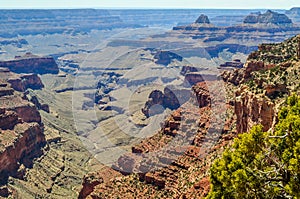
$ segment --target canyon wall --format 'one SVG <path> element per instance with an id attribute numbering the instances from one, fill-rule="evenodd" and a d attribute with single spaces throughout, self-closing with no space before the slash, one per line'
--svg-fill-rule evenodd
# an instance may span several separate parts
<path id="1" fill-rule="evenodd" d="M 49 73 L 52 74 L 56 74 L 60 71 L 55 61 L 52 57 L 40 57 L 30 54 L 32 53 L 28 53 L 23 56 L 17 57 L 16 58 L 16 59 L 8 61 L 1 61 L 0 63 L 0 67 L 5 67 L 10 69 L 10 71 L 17 73 L 26 73 L 45 74 Z"/>
<path id="2" fill-rule="evenodd" d="M 31 167 L 33 158 L 40 156 L 42 152 L 41 149 L 46 143 L 44 134 L 43 133 L 43 125 L 41 121 L 41 117 L 39 112 L 34 104 L 30 102 L 24 94 L 24 92 L 20 92 L 15 90 L 15 88 L 21 91 L 24 91 L 24 88 L 37 81 L 39 86 L 42 86 L 40 79 L 35 76 L 32 80 L 30 75 L 25 77 L 30 77 L 27 83 L 23 81 L 25 85 L 22 84 L 22 81 L 17 84 L 12 85 L 5 79 L 0 78 L 0 154 L 0 186 L 6 183 L 9 176 L 13 176 L 19 178 L 23 178 L 26 168 Z M 13 74 L 7 70 L 2 69 L 0 76 L 10 78 L 20 78 L 21 80 L 22 75 Z M 6 197 L 9 191 L 3 191 L 4 195 L 0 195 Z"/>

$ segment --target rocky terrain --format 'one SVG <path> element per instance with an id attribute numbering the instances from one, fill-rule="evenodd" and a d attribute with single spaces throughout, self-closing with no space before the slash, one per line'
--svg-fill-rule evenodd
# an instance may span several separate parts
<path id="1" fill-rule="evenodd" d="M 101 166 L 90 155 L 76 136 L 73 124 L 71 103 L 65 103 L 71 97 L 66 97 L 66 93 L 60 94 L 56 94 L 52 91 L 46 77 L 33 74 L 18 74 L 10 72 L 7 68 L 1 68 L 0 72 L 1 86 L 0 102 L 1 108 L 0 116 L 1 164 L 0 168 L 1 172 L 1 180 L 0 197 L 27 198 L 60 198 L 64 197 L 71 198 L 76 198 L 80 190 L 81 181 L 84 175 L 88 171 L 93 171 L 93 167 L 99 169 Z M 59 78 L 51 75 L 50 79 Z"/>
<path id="2" fill-rule="evenodd" d="M 220 64 L 220 68 L 224 67 L 225 68 L 229 69 L 230 68 L 242 68 L 244 65 L 245 64 L 240 61 L 242 60 L 236 59 L 235 60 L 227 62 L 223 63 L 225 64 Z"/>
<path id="3" fill-rule="evenodd" d="M 14 60 L 6 61 L 2 61 L 0 62 L 0 66 L 8 68 L 13 72 L 18 73 L 27 73 L 44 74 L 49 73 L 53 74 L 57 74 L 59 71 L 58 67 L 55 61 L 52 57 L 41 57 L 34 55 L 30 53 L 27 53 L 23 56 L 16 56 Z"/>
<path id="4" fill-rule="evenodd" d="M 214 41 L 222 42 L 227 43 L 233 40 L 237 40 L 241 42 L 244 41 L 254 42 L 251 38 L 255 35 L 251 34 L 256 30 L 255 39 L 261 42 L 268 42 L 264 36 L 266 32 L 274 36 L 278 37 L 278 41 L 282 40 L 282 38 L 287 38 L 295 35 L 299 30 L 299 26 L 296 26 L 286 15 L 275 12 L 269 10 L 262 14 L 254 15 L 256 14 L 251 14 L 245 17 L 243 23 L 233 26 L 222 27 L 214 26 L 199 26 L 192 24 L 193 25 L 173 27 L 173 30 L 178 31 L 182 31 L 194 39 L 201 40 L 207 43 Z M 285 32 L 289 37 L 283 37 L 285 36 L 279 32 Z M 208 34 L 210 36 L 207 38 Z"/>
<path id="5" fill-rule="evenodd" d="M 5 66 L 16 72 L 26 72 L 26 74 L 14 74 L 6 68 L 0 68 L 0 73 L 3 91 L 0 98 L 20 94 L 22 102 L 26 102 L 39 111 L 32 114 L 43 131 L 44 136 L 42 152 L 29 164 L 27 160 L 16 166 L 0 191 L 5 196 L 10 195 L 15 198 L 112 198 L 119 196 L 130 198 L 195 198 L 204 197 L 208 192 L 210 186 L 208 172 L 211 163 L 239 133 L 247 131 L 256 123 L 263 123 L 266 130 L 273 128 L 277 111 L 283 98 L 292 92 L 297 91 L 299 68 L 298 61 L 300 54 L 298 37 L 276 44 L 258 44 L 262 42 L 270 43 L 280 41 L 294 35 L 300 31 L 296 24 L 290 24 L 286 16 L 270 11 L 263 14 L 255 13 L 258 23 L 242 23 L 248 11 L 237 11 L 231 17 L 232 11 L 224 11 L 225 17 L 215 11 L 202 11 L 206 14 L 198 17 L 201 12 L 193 10 L 187 13 L 181 10 L 173 11 L 164 11 L 173 18 L 162 17 L 163 11 L 146 11 L 114 10 L 108 13 L 104 10 L 77 9 L 72 12 L 64 10 L 37 12 L 32 16 L 32 10 L 15 14 L 6 27 L 13 29 L 12 23 L 23 24 L 25 19 L 32 22 L 22 30 L 4 31 L 0 56 L 3 61 L 0 66 Z M 17 113 L 0 109 L 0 112 L 9 128 L 2 131 L 14 132 L 15 126 L 23 125 L 22 119 L 16 120 Z M 170 32 L 146 28 L 130 29 L 151 24 L 149 17 L 158 12 L 153 24 L 164 27 L 181 23 L 185 25 L 175 26 Z M 14 11 L 10 10 L 2 13 L 4 21 L 8 19 Z M 219 72 L 218 67 L 224 62 L 226 66 Z M 39 55 L 28 54 L 22 55 L 29 51 Z M 233 21 L 218 21 L 222 18 Z M 39 24 L 36 30 L 31 27 Z M 135 22 L 142 23 L 135 27 Z M 50 28 L 58 23 L 57 28 Z M 112 29 L 107 29 L 111 22 Z M 24 116 L 27 121 L 31 117 Z M 13 36 L 18 32 L 18 38 Z M 216 76 L 222 71 L 222 76 Z"/>
<path id="6" fill-rule="evenodd" d="M 253 14 L 249 15 L 244 19 L 244 23 L 247 24 L 272 24 L 282 26 L 291 26 L 292 24 L 292 20 L 287 17 L 286 15 L 277 13 L 270 10 L 267 11 L 267 12 L 263 14 L 259 13 L 258 15 Z"/>
<path id="7" fill-rule="evenodd" d="M 300 36 L 298 35 L 281 43 L 275 44 L 262 44 L 258 50 L 250 54 L 244 67 L 233 71 L 224 71 L 222 75 L 227 94 L 226 101 L 225 121 L 222 126 L 220 134 L 209 134 L 210 127 L 213 123 L 211 116 L 213 91 L 206 86 L 215 83 L 209 81 L 197 83 L 193 88 L 198 108 L 191 107 L 192 100 L 184 104 L 167 118 L 162 128 L 151 137 L 132 147 L 132 152 L 120 157 L 114 168 L 120 171 L 124 175 L 112 175 L 110 180 L 102 180 L 101 173 L 90 174 L 84 181 L 80 198 L 102 198 L 118 196 L 130 198 L 140 197 L 153 198 L 204 198 L 209 190 L 208 170 L 211 163 L 232 141 L 237 134 L 248 131 L 254 124 L 263 124 L 265 131 L 272 130 L 276 121 L 276 115 L 279 107 L 289 94 L 295 92 L 299 94 L 300 81 L 298 76 L 299 72 L 299 46 Z M 176 145 L 177 149 L 164 147 L 173 141 L 178 143 L 177 137 L 190 139 L 187 145 Z M 163 95 L 155 91 L 151 96 L 153 101 L 159 101 Z M 204 148 L 206 142 L 213 142 L 213 136 L 218 137 L 212 147 Z M 163 167 L 152 171 L 146 169 L 152 165 L 159 165 Z M 176 153 L 182 154 L 177 158 L 173 159 Z M 165 148 L 163 154 L 159 153 L 161 148 Z M 153 156 L 154 150 L 157 154 Z M 280 58 L 276 57 L 281 54 Z"/>
<path id="8" fill-rule="evenodd" d="M 265 43 L 280 42 L 294 36 L 299 33 L 300 27 L 285 15 L 273 11 L 269 11 L 258 15 L 252 14 L 245 16 L 241 23 L 228 26 L 220 26 L 214 25 L 206 15 L 201 15 L 195 22 L 188 25 L 177 26 L 173 27 L 173 30 L 160 34 L 154 35 L 144 39 L 136 40 L 119 39 L 109 42 L 107 46 L 114 47 L 127 46 L 135 48 L 145 48 L 145 47 L 158 49 L 162 48 L 175 53 L 187 60 L 191 60 L 195 57 L 211 60 L 212 58 L 217 65 L 218 65 L 231 61 L 237 58 L 244 62 L 248 54 L 257 49 L 257 46 L 261 43 Z M 254 17 L 255 19 L 251 22 L 250 18 Z M 239 57 L 233 57 L 237 55 L 238 53 Z"/>
<path id="9" fill-rule="evenodd" d="M 33 75 L 18 75 L 11 72 L 5 68 L 0 68 L 1 83 L 0 84 L 0 149 L 0 181 L 1 185 L 5 185 L 7 183 L 8 177 L 12 176 L 18 178 L 23 179 L 27 168 L 32 167 L 33 159 L 39 157 L 42 153 L 42 147 L 46 144 L 45 135 L 43 134 L 44 128 L 39 111 L 35 105 L 28 100 L 23 90 L 29 88 L 37 89 L 42 87 L 43 85 L 38 77 Z M 11 190 L 5 186 L 1 186 L 0 196 L 8 196 Z M 17 80 L 18 84 L 14 84 Z"/>

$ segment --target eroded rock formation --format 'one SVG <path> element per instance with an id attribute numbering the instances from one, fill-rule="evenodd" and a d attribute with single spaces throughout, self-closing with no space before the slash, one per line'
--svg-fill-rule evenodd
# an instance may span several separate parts
<path id="1" fill-rule="evenodd" d="M 144 108 L 142 108 L 142 111 L 147 117 L 155 115 L 161 113 L 167 108 L 173 110 L 178 108 L 189 99 L 190 95 L 190 91 L 187 89 L 180 89 L 169 87 L 165 87 L 163 92 L 159 90 L 155 90 L 150 93 L 148 101 L 145 104 Z"/>
<path id="2" fill-rule="evenodd" d="M 23 93 L 18 92 L 13 89 L 8 81 L 1 79 L 0 92 L 0 143 L 0 184 L 5 184 L 7 180 L 8 176 L 12 176 L 22 178 L 24 173 L 24 169 L 31 166 L 33 158 L 39 156 L 41 153 L 41 148 L 45 143 L 45 137 L 43 133 L 43 127 L 40 114 L 34 104 L 33 104 L 27 100 Z"/>
<path id="3" fill-rule="evenodd" d="M 195 22 L 195 23 L 200 24 L 210 24 L 210 22 L 208 16 L 207 16 L 203 14 L 201 14 Z"/>
<path id="4" fill-rule="evenodd" d="M 29 88 L 34 89 L 39 89 L 43 88 L 43 85 L 39 77 L 35 74 L 23 74 L 21 75 L 12 77 L 7 80 L 15 90 L 23 92 Z"/>
<path id="5" fill-rule="evenodd" d="M 161 64 L 166 66 L 172 62 L 174 58 L 175 59 L 179 61 L 182 61 L 183 59 L 184 58 L 174 53 L 169 51 L 157 50 L 154 54 L 155 63 L 157 64 Z"/>
<path id="6" fill-rule="evenodd" d="M 162 128 L 153 136 L 142 141 L 132 148 L 132 152 L 120 157 L 114 168 L 123 172 L 124 176 L 96 185 L 87 197 L 92 198 L 109 198 L 117 195 L 129 198 L 145 197 L 154 198 L 202 198 L 206 196 L 209 190 L 208 172 L 212 161 L 223 152 L 237 135 L 250 130 L 253 125 L 262 124 L 265 131 L 271 130 L 274 125 L 278 108 L 285 100 L 285 96 L 292 92 L 299 92 L 300 81 L 298 75 L 300 71 L 300 64 L 297 58 L 298 36 L 279 44 L 268 44 L 260 46 L 258 51 L 251 53 L 244 67 L 233 71 L 225 71 L 222 75 L 227 93 L 226 105 L 218 107 L 217 112 L 226 109 L 226 115 L 220 115 L 216 112 L 211 112 L 213 107 L 220 103 L 213 100 L 213 95 L 219 93 L 210 91 L 204 81 L 198 83 L 192 88 L 197 100 L 197 108 L 189 101 L 173 112 L 166 120 Z M 226 119 L 224 124 L 220 124 L 222 132 L 218 134 L 213 124 L 218 123 L 212 118 L 215 114 Z M 152 102 L 163 103 L 164 93 L 160 91 L 154 91 Z M 187 139 L 190 144 L 184 146 L 175 138 Z M 167 148 L 168 144 L 174 140 L 177 147 Z M 212 142 L 216 141 L 212 147 L 205 148 L 205 144 Z M 186 68 L 182 73 L 187 74 L 194 68 Z M 151 153 L 156 154 L 145 160 L 144 158 Z M 152 166 L 162 166 L 158 169 L 151 170 Z M 213 88 L 219 91 L 218 83 Z M 134 171 L 140 174 L 129 174 Z"/>
<path id="7" fill-rule="evenodd" d="M 23 56 L 16 56 L 14 60 L 6 61 L 1 61 L 0 63 L 0 67 L 4 67 L 9 68 L 12 72 L 19 73 L 27 73 L 44 74 L 49 73 L 53 74 L 57 74 L 59 71 L 59 69 L 55 61 L 52 57 L 41 57 L 34 55 L 30 53 L 27 53 Z"/>
<path id="8" fill-rule="evenodd" d="M 265 131 L 269 130 L 272 126 L 275 115 L 275 104 L 268 98 L 263 95 L 256 95 L 247 90 L 247 87 L 244 87 L 236 92 L 235 109 L 235 113 L 237 117 L 237 132 L 240 133 L 248 132 L 251 128 L 253 126 L 257 124 L 263 124 L 263 130 Z"/>
<path id="9" fill-rule="evenodd" d="M 287 26 L 292 24 L 292 20 L 288 18 L 285 14 L 280 14 L 276 12 L 269 10 L 266 13 L 262 14 L 255 15 L 255 14 L 248 15 L 244 20 L 244 23 L 247 24 L 271 24 Z"/>

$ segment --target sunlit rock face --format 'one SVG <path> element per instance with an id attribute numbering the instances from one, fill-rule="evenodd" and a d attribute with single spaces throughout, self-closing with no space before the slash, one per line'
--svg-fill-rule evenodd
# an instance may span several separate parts
<path id="1" fill-rule="evenodd" d="M 31 166 L 33 158 L 38 157 L 41 153 L 41 148 L 46 143 L 44 134 L 43 133 L 43 125 L 41 122 L 41 116 L 35 105 L 27 99 L 23 92 L 16 91 L 9 82 L 2 78 L 0 81 L 0 155 L 0 185 L 5 184 L 9 176 L 13 176 L 19 178 L 23 178 L 25 169 Z M 1 77 L 5 73 L 12 76 L 11 78 L 16 78 L 19 76 L 3 69 L 0 75 Z M 20 83 L 22 90 L 24 87 Z"/>

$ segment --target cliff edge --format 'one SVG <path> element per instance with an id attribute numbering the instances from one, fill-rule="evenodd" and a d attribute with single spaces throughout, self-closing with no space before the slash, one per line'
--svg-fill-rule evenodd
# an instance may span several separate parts
<path id="1" fill-rule="evenodd" d="M 4 61 L 0 61 L 0 67 L 4 67 L 9 68 L 10 71 L 17 73 L 26 73 L 45 74 L 49 73 L 52 74 L 58 74 L 59 70 L 58 66 L 55 61 L 52 57 L 41 57 L 34 55 L 30 53 L 27 53 L 23 56 L 16 56 L 14 60 Z"/>
<path id="2" fill-rule="evenodd" d="M 39 112 L 35 105 L 28 100 L 24 92 L 26 88 L 34 87 L 35 88 L 39 88 L 43 86 L 40 79 L 36 76 L 26 75 L 18 75 L 10 72 L 8 69 L 0 68 L 0 144 L 0 196 L 5 197 L 9 196 L 10 190 L 6 187 L 1 187 L 1 186 L 6 184 L 9 176 L 11 176 L 22 179 L 26 171 L 26 168 L 30 168 L 32 165 L 32 160 L 42 154 L 41 148 L 45 145 L 46 141 L 43 132 L 43 125 L 41 121 L 41 117 Z M 11 80 L 20 80 L 17 84 L 16 82 Z"/>

